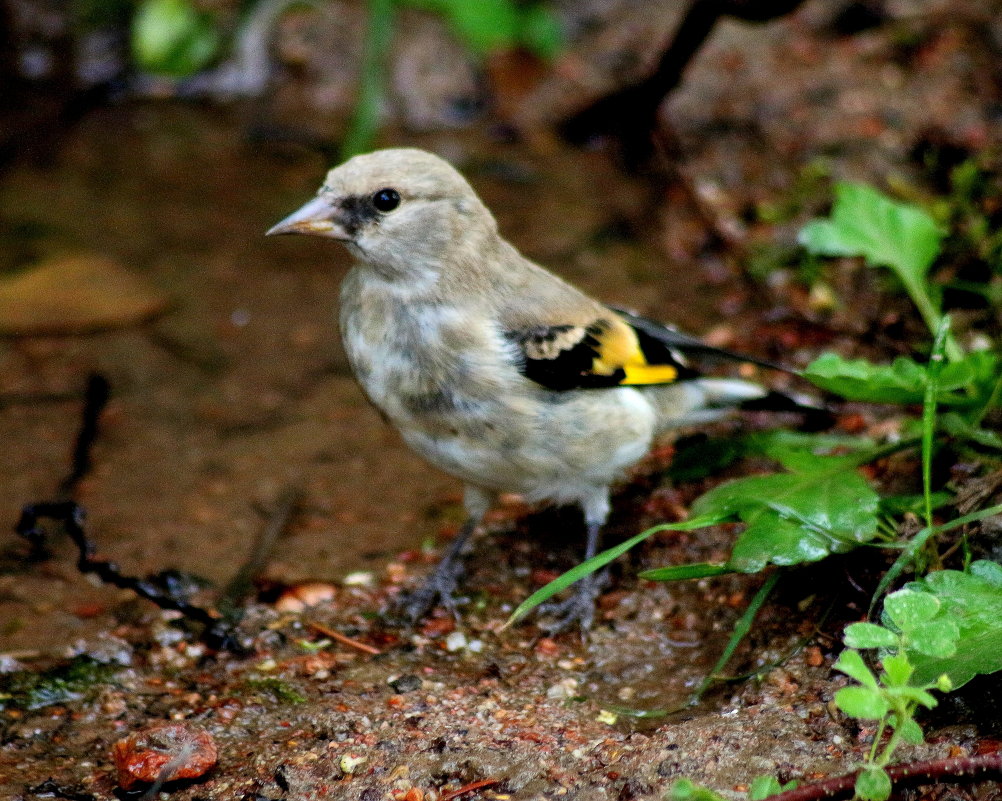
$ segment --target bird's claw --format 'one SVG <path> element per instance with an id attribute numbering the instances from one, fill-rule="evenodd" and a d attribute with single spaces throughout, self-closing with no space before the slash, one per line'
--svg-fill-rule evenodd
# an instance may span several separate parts
<path id="1" fill-rule="evenodd" d="M 538 611 L 541 617 L 551 618 L 551 621 L 540 625 L 548 635 L 553 636 L 578 626 L 583 636 L 591 627 L 595 614 L 596 601 L 607 581 L 608 575 L 606 571 L 590 574 L 578 582 L 572 595 L 562 601 L 549 603 L 541 605 Z"/>
<path id="2" fill-rule="evenodd" d="M 396 612 L 410 623 L 414 625 L 437 605 L 441 605 L 451 614 L 458 619 L 458 611 L 454 594 L 463 571 L 460 562 L 451 564 L 440 564 L 422 586 L 403 594 L 396 605 Z"/>

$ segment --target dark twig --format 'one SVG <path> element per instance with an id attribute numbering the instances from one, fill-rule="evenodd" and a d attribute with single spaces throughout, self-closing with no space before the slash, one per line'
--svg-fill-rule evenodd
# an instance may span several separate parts
<path id="1" fill-rule="evenodd" d="M 110 397 L 110 384 L 103 375 L 93 373 L 88 376 L 84 397 L 84 405 L 81 418 L 81 423 L 73 450 L 70 473 L 61 482 L 57 491 L 58 497 L 65 499 L 71 499 L 79 482 L 90 471 L 92 464 L 91 455 L 93 447 L 99 432 L 99 419 Z"/>
<path id="2" fill-rule="evenodd" d="M 1002 751 L 989 754 L 921 761 L 894 765 L 885 770 L 893 783 L 906 779 L 913 780 L 919 783 L 923 781 L 934 781 L 948 777 L 956 779 L 978 773 L 992 771 L 1002 771 Z M 769 797 L 771 801 L 818 801 L 847 793 L 853 790 L 859 771 L 805 785 Z"/>
<path id="3" fill-rule="evenodd" d="M 692 0 L 670 44 L 664 51 L 654 72 L 645 78 L 604 97 L 566 121 L 562 127 L 562 134 L 572 142 L 581 143 L 596 135 L 609 134 L 620 138 L 623 152 L 635 163 L 643 162 L 651 153 L 651 132 L 656 129 L 657 112 L 666 95 L 678 85 L 686 68 L 722 17 L 731 16 L 748 22 L 763 22 L 783 16 L 795 10 L 804 0 Z"/>
<path id="4" fill-rule="evenodd" d="M 99 418 L 110 396 L 110 385 L 106 378 L 97 374 L 88 376 L 80 427 L 75 441 L 70 472 L 59 484 L 56 499 L 25 505 L 14 531 L 26 539 L 36 553 L 43 551 L 47 531 L 40 523 L 44 520 L 58 522 L 78 550 L 77 567 L 81 573 L 95 575 L 104 583 L 130 590 L 163 608 L 176 610 L 189 619 L 204 626 L 203 639 L 210 647 L 231 650 L 239 650 L 231 635 L 230 628 L 216 613 L 190 604 L 183 595 L 162 584 L 155 576 L 142 578 L 123 575 L 117 563 L 93 558 L 96 548 L 85 532 L 86 510 L 71 498 L 78 484 L 91 468 L 91 452 L 99 431 Z"/>
<path id="5" fill-rule="evenodd" d="M 49 501 L 29 505 L 24 508 L 15 529 L 16 533 L 24 537 L 34 544 L 44 537 L 44 530 L 39 524 L 41 520 L 51 520 L 61 524 L 66 534 L 78 549 L 77 569 L 82 573 L 95 575 L 103 582 L 121 588 L 130 590 L 164 608 L 179 611 L 186 617 L 210 627 L 218 622 L 218 617 L 206 610 L 192 605 L 162 589 L 157 582 L 148 578 L 136 578 L 123 575 L 118 565 L 113 562 L 94 558 L 95 547 L 87 536 L 83 525 L 86 515 L 84 508 L 72 501 Z"/>

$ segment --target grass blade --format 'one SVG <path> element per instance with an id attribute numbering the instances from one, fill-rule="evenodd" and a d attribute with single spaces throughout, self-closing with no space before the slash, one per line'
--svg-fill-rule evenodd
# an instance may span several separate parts
<path id="1" fill-rule="evenodd" d="M 538 606 L 580 579 L 604 566 L 649 537 L 662 531 L 686 531 L 710 526 L 728 519 L 730 515 L 716 514 L 707 514 L 685 521 L 654 526 L 574 567 L 532 594 L 516 608 L 503 627 L 508 628 Z"/>
<path id="2" fill-rule="evenodd" d="M 699 703 L 703 695 L 716 679 L 732 656 L 740 643 L 748 633 L 754 620 L 778 581 L 781 573 L 777 570 L 768 576 L 742 615 L 735 624 L 727 644 L 721 656 L 693 694 L 690 700 L 690 705 L 695 705 Z"/>

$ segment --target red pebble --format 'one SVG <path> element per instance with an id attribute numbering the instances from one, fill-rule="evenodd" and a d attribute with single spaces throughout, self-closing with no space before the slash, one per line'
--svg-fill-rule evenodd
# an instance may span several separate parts
<path id="1" fill-rule="evenodd" d="M 151 784 L 159 780 L 170 781 L 201 777 L 217 763 L 217 748 L 210 734 L 202 728 L 180 722 L 161 722 L 141 729 L 114 743 L 112 747 L 112 757 L 118 772 L 118 783 L 122 789 L 128 790 L 138 784 Z"/>

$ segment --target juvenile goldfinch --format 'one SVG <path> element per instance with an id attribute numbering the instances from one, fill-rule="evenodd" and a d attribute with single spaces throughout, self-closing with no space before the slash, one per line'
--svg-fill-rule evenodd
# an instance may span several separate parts
<path id="1" fill-rule="evenodd" d="M 407 444 L 435 466 L 464 481 L 466 522 L 424 587 L 410 596 L 404 611 L 416 620 L 438 602 L 454 611 L 453 594 L 461 567 L 459 552 L 500 493 L 518 493 L 531 503 L 579 504 L 587 526 L 586 558 L 593 556 L 610 508 L 610 485 L 646 454 L 657 436 L 670 429 L 716 419 L 733 407 L 767 396 L 763 387 L 743 380 L 701 377 L 687 357 L 711 356 L 756 361 L 712 348 L 652 321 L 600 303 L 524 257 L 498 233 L 495 219 L 460 173 L 439 157 L 418 149 L 386 149 L 358 156 L 331 170 L 315 198 L 270 229 L 267 234 L 310 234 L 342 241 L 357 261 L 340 288 L 340 329 L 349 362 L 366 396 L 400 432 Z M 588 629 L 601 583 L 595 574 L 578 583 L 576 595 L 554 608 L 557 631 L 575 622 Z"/>

